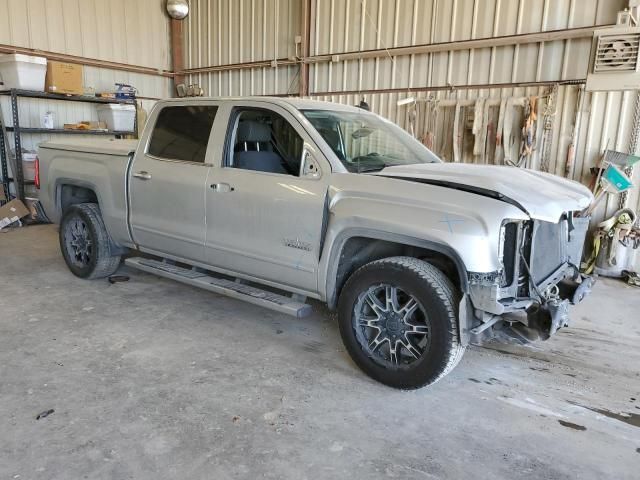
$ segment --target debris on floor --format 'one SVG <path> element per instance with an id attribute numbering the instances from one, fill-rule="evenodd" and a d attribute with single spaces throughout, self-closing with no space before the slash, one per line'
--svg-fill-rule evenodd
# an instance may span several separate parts
<path id="1" fill-rule="evenodd" d="M 0 207 L 0 230 L 14 223 L 19 222 L 20 219 L 28 215 L 29 211 L 23 203 L 19 199 L 15 199 Z"/>
<path id="2" fill-rule="evenodd" d="M 36 416 L 36 420 L 39 420 L 48 416 L 54 413 L 56 411 L 53 409 L 49 409 L 40 413 Z"/>
<path id="3" fill-rule="evenodd" d="M 637 272 L 630 271 L 626 270 L 625 269 L 622 273 L 624 278 L 625 278 L 628 285 L 633 286 L 640 287 L 640 277 Z"/>
<path id="4" fill-rule="evenodd" d="M 587 428 L 581 425 L 580 425 L 570 422 L 562 420 L 558 420 L 559 423 L 563 426 L 579 431 L 583 431 L 587 430 Z"/>
<path id="5" fill-rule="evenodd" d="M 113 275 L 107 278 L 110 284 L 113 284 L 122 282 L 126 282 L 130 280 L 130 277 L 125 275 Z"/>

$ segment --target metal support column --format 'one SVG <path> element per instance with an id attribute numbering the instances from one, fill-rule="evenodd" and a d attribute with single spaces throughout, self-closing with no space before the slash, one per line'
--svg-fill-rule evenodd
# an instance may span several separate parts
<path id="1" fill-rule="evenodd" d="M 17 196 L 23 203 L 25 199 L 24 180 L 22 157 L 21 134 L 19 122 L 18 101 L 17 92 L 14 90 L 11 91 L 11 105 L 13 125 L 15 152 L 15 162 L 14 183 L 16 190 Z"/>
<path id="2" fill-rule="evenodd" d="M 9 154 L 5 140 L 6 131 L 5 129 L 6 125 L 5 124 L 0 106 L 0 169 L 1 167 L 0 173 L 2 182 L 2 186 L 4 194 L 4 198 L 9 202 L 10 196 L 9 184 L 8 167 L 8 158 Z"/>
<path id="3" fill-rule="evenodd" d="M 628 150 L 629 155 L 637 155 L 640 144 L 640 92 L 637 92 L 634 110 L 633 122 Z M 622 209 L 626 207 L 629 194 L 628 190 L 621 193 L 619 197 L 619 208 Z M 633 174 L 633 166 L 624 168 L 625 174 L 632 178 Z M 640 225 L 640 219 L 636 219 L 636 225 Z"/>

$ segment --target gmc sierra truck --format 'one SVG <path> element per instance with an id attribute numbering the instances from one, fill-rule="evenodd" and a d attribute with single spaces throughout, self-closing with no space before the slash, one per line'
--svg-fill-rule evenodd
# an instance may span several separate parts
<path id="1" fill-rule="evenodd" d="M 589 218 L 578 215 L 593 201 L 590 191 L 580 184 L 548 174 L 512 167 L 444 163 L 400 127 L 361 108 L 301 99 L 261 98 L 198 98 L 160 101 L 155 105 L 139 141 L 107 140 L 84 143 L 43 142 L 39 150 L 40 199 L 47 214 L 59 227 L 60 248 L 70 271 L 79 277 L 93 279 L 113 275 L 126 255 L 126 265 L 300 317 L 310 312 L 307 298 L 319 299 L 338 311 L 340 334 L 353 361 L 372 378 L 395 388 L 414 389 L 436 382 L 456 366 L 469 343 L 491 339 L 544 340 L 568 323 L 568 309 L 588 293 L 593 282 L 578 271 Z"/>

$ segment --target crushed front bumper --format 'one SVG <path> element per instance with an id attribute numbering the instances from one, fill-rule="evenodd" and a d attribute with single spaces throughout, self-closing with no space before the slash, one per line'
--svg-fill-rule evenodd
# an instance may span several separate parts
<path id="1" fill-rule="evenodd" d="M 574 212 L 567 212 L 556 224 L 537 220 L 523 221 L 504 221 L 501 231 L 501 248 L 499 254 L 501 269 L 494 272 L 468 272 L 468 290 L 460 306 L 461 341 L 479 341 L 494 336 L 496 331 L 505 326 L 519 330 L 519 335 L 530 340 L 548 338 L 561 328 L 568 325 L 570 305 L 579 303 L 588 295 L 593 284 L 593 278 L 582 275 L 578 270 L 590 218 L 577 216 Z"/>
<path id="2" fill-rule="evenodd" d="M 560 329 L 569 325 L 569 318 L 570 307 L 579 303 L 589 294 L 595 281 L 593 277 L 582 275 L 572 265 L 563 265 L 548 279 L 525 298 L 511 297 L 500 297 L 504 290 L 497 285 L 488 283 L 490 279 L 485 277 L 485 282 L 478 282 L 478 277 L 470 286 L 470 293 L 464 297 L 460 306 L 461 338 L 463 342 L 482 343 L 495 335 L 500 330 L 505 331 L 505 326 L 514 327 L 515 335 L 521 340 L 546 340 Z"/>
<path id="3" fill-rule="evenodd" d="M 587 276 L 581 276 L 581 281 L 569 280 L 564 280 L 558 284 L 558 296 L 548 299 L 546 299 L 544 303 L 533 310 L 527 312 L 530 325 L 537 325 L 542 332 L 548 334 L 547 338 L 555 333 L 561 328 L 569 325 L 569 311 L 570 305 L 575 305 L 581 302 L 590 292 L 595 281 L 593 277 Z"/>

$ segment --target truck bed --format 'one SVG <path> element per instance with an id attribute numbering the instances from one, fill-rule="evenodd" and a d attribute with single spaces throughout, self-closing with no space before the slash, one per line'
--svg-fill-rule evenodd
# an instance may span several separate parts
<path id="1" fill-rule="evenodd" d="M 54 140 L 40 144 L 38 154 L 40 162 L 40 176 L 41 182 L 40 201 L 48 217 L 55 223 L 59 223 L 65 202 L 72 201 L 76 203 L 98 201 L 103 219 L 113 240 L 119 244 L 127 244 L 130 238 L 127 226 L 127 201 L 126 190 L 127 168 L 138 144 L 138 140 L 93 139 Z"/>
<path id="2" fill-rule="evenodd" d="M 54 140 L 41 143 L 39 148 L 46 148 L 51 149 L 72 151 L 76 152 L 106 154 L 111 155 L 128 155 L 134 152 L 138 144 L 137 140 L 101 139 L 75 139 L 66 141 Z"/>

